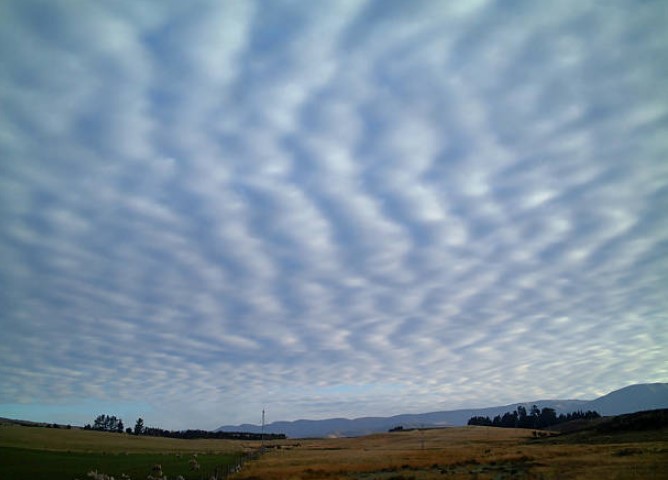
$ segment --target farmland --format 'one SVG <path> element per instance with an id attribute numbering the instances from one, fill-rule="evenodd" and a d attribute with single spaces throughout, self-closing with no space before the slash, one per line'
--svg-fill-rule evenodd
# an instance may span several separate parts
<path id="1" fill-rule="evenodd" d="M 536 439 L 531 430 L 484 427 L 461 427 L 374 435 L 365 437 L 340 439 L 306 440 L 293 443 L 283 442 L 259 460 L 248 465 L 235 478 L 242 480 L 345 479 L 372 480 L 486 479 L 655 479 L 668 478 L 668 441 L 663 431 L 652 436 L 644 435 L 641 441 L 634 441 L 627 435 L 623 443 L 617 443 L 611 438 L 581 437 L 575 442 L 545 438 Z"/>
<path id="2" fill-rule="evenodd" d="M 290 439 L 267 442 L 266 453 L 256 460 L 247 463 L 241 471 L 231 476 L 236 480 L 314 480 L 318 479 L 395 480 L 465 479 L 490 480 L 517 479 L 620 479 L 668 479 L 668 438 L 666 428 L 653 428 L 635 431 L 611 422 L 607 431 L 587 430 L 560 436 L 524 429 L 481 427 L 465 427 L 402 431 L 354 438 Z M 147 479 L 153 465 L 160 464 L 164 474 L 171 480 L 181 474 L 186 480 L 207 479 L 216 472 L 224 473 L 242 454 L 259 450 L 260 442 L 224 440 L 187 440 L 87 431 L 1 425 L 0 430 L 0 479 L 84 480 L 88 471 L 95 470 L 119 477 L 123 473 L 134 479 Z M 189 463 L 195 454 L 201 468 L 197 471 L 190 470 Z"/>
<path id="3" fill-rule="evenodd" d="M 243 452 L 253 448 L 251 442 L 245 443 L 229 440 L 186 440 L 166 438 L 147 437 L 72 429 L 56 429 L 10 425 L 0 425 L 0 478 L 16 480 L 38 480 L 42 479 L 61 480 L 85 479 L 88 471 L 99 471 L 119 478 L 123 473 L 134 479 L 145 479 L 152 471 L 152 467 L 157 464 L 161 465 L 163 473 L 171 479 L 181 474 L 186 480 L 208 478 L 216 472 L 226 471 L 228 465 L 236 463 Z M 191 461 L 194 457 L 199 465 L 199 470 L 192 470 Z"/>

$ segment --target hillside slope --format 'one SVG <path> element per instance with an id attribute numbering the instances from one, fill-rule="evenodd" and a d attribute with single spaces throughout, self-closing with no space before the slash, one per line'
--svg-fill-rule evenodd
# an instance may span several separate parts
<path id="1" fill-rule="evenodd" d="M 559 413 L 566 413 L 578 410 L 595 410 L 604 415 L 614 415 L 661 408 L 668 408 L 668 383 L 656 383 L 652 384 L 637 384 L 620 389 L 593 400 L 545 400 L 522 402 L 507 405 L 484 408 L 441 411 L 419 414 L 406 414 L 387 417 L 365 417 L 353 419 L 339 418 L 316 420 L 277 421 L 265 426 L 265 433 L 283 433 L 292 438 L 336 436 L 356 436 L 386 431 L 399 425 L 406 428 L 419 427 L 452 426 L 463 426 L 473 416 L 487 416 L 491 417 L 513 410 L 520 404 L 530 406 L 535 404 L 540 408 L 548 407 L 553 408 Z M 261 426 L 248 424 L 234 426 L 228 425 L 219 427 L 217 431 L 243 431 L 261 433 Z"/>
<path id="2" fill-rule="evenodd" d="M 645 410 L 652 410 L 668 407 L 668 383 L 655 383 L 653 384 L 642 384 L 632 385 L 612 392 L 589 402 L 588 409 L 595 410 L 605 416 L 625 414 Z"/>

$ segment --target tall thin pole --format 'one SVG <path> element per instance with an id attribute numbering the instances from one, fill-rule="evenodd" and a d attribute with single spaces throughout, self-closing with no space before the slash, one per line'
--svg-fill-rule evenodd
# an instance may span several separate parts
<path id="1" fill-rule="evenodd" d="M 265 411 L 263 408 L 262 413 L 262 417 L 261 436 L 261 447 L 263 450 L 264 446 L 264 437 L 265 417 Z"/>

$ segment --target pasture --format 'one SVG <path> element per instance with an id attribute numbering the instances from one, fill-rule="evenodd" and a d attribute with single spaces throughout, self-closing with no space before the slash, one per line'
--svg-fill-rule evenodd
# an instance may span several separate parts
<path id="1" fill-rule="evenodd" d="M 60 480 L 87 479 L 89 470 L 112 475 L 118 480 L 124 474 L 135 480 L 146 479 L 148 475 L 157 473 L 151 468 L 159 464 L 164 475 L 171 479 L 181 475 L 185 480 L 207 479 L 217 472 L 226 472 L 228 466 L 236 463 L 243 453 L 255 448 L 252 444 L 229 440 L 202 439 L 194 440 L 148 437 L 73 429 L 56 429 L 10 425 L 0 425 L 0 480 Z M 199 466 L 198 470 L 192 470 L 194 457 Z"/>
<path id="2" fill-rule="evenodd" d="M 498 480 L 509 479 L 668 479 L 668 438 L 661 431 L 651 438 L 646 435 L 639 441 L 634 441 L 627 436 L 621 444 L 610 438 L 580 438 L 574 443 L 569 443 L 565 437 L 535 439 L 531 430 L 484 427 L 461 427 L 418 431 L 399 432 L 356 438 L 289 441 L 279 442 L 257 461 L 249 464 L 233 478 L 241 480 L 353 479 L 362 480 L 407 480 L 458 479 Z"/>
<path id="3" fill-rule="evenodd" d="M 535 438 L 531 430 L 484 427 L 459 427 L 397 432 L 356 438 L 292 439 L 267 442 L 266 453 L 258 459 L 247 463 L 242 470 L 231 477 L 236 480 L 411 480 L 454 479 L 483 480 L 526 479 L 554 480 L 559 479 L 668 479 L 668 439 L 665 429 L 618 435 L 578 434 L 573 436 Z M 160 464 L 164 475 L 173 480 L 179 475 L 188 480 L 209 479 L 214 473 L 225 473 L 228 465 L 235 464 L 244 453 L 257 451 L 260 442 L 224 440 L 187 440 L 126 435 L 90 431 L 40 428 L 3 425 L 0 429 L 0 479 L 21 480 L 87 480 L 87 472 L 94 470 L 120 478 L 124 473 L 134 480 L 144 480 L 152 473 L 152 465 Z M 201 468 L 197 471 L 191 470 L 189 463 L 195 453 Z"/>

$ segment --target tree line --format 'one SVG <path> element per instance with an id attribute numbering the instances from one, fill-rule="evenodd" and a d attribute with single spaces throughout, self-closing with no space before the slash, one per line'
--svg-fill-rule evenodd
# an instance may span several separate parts
<path id="1" fill-rule="evenodd" d="M 487 416 L 475 416 L 470 418 L 467 424 L 479 426 L 490 426 L 508 428 L 526 428 L 539 429 L 577 419 L 591 419 L 600 418 L 601 416 L 598 412 L 589 410 L 585 412 L 581 410 L 565 414 L 561 414 L 557 415 L 555 409 L 546 407 L 541 410 L 534 404 L 528 412 L 525 406 L 519 405 L 517 409 L 511 412 L 507 412 L 502 415 L 497 415 L 492 419 Z"/>
<path id="2" fill-rule="evenodd" d="M 84 429 L 89 430 L 93 430 L 102 431 L 124 433 L 124 425 L 122 419 L 118 418 L 115 416 L 104 415 L 100 415 L 94 420 L 93 425 L 87 423 L 84 427 Z"/>
<path id="3" fill-rule="evenodd" d="M 226 439 L 249 440 L 268 440 L 285 439 L 287 435 L 283 434 L 266 433 L 262 434 L 246 432 L 224 432 L 193 429 L 173 431 L 155 427 L 146 427 L 142 418 L 138 418 L 135 424 L 134 429 L 129 427 L 124 428 L 123 420 L 114 416 L 104 415 L 98 415 L 92 425 L 87 423 L 84 427 L 85 430 L 92 430 L 121 433 L 158 437 L 162 437 L 186 439 Z"/>
<path id="4" fill-rule="evenodd" d="M 155 436 L 172 438 L 191 439 L 203 438 L 208 439 L 223 439 L 246 440 L 270 440 L 285 439 L 287 435 L 283 434 L 266 433 L 262 434 L 246 432 L 227 432 L 192 429 L 177 431 L 173 431 L 152 427 L 148 427 L 143 430 L 142 435 L 151 436 Z"/>

